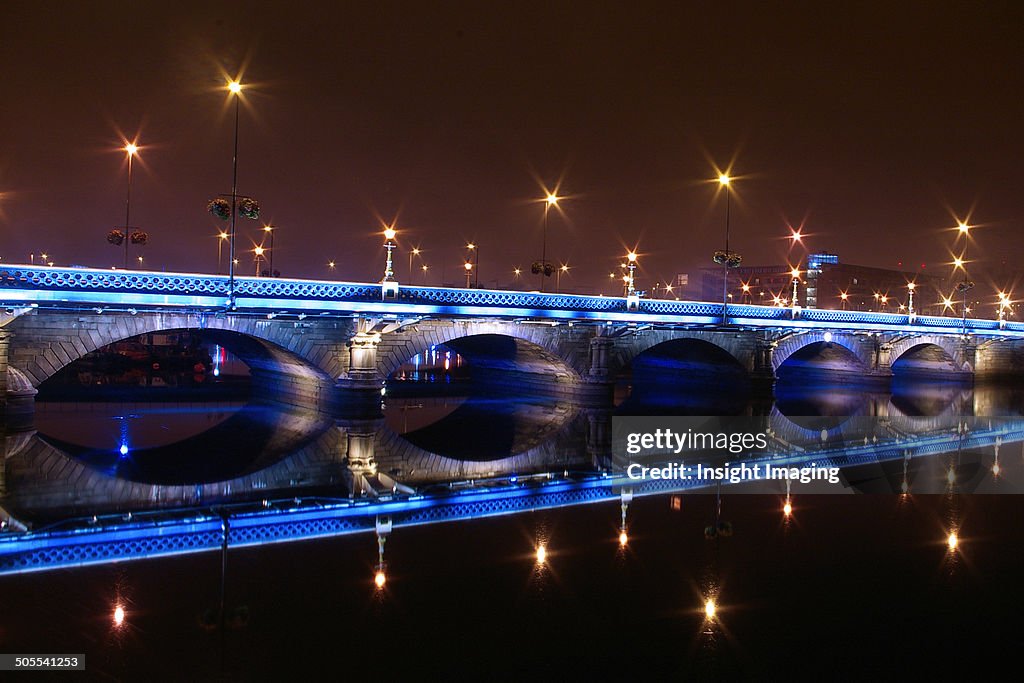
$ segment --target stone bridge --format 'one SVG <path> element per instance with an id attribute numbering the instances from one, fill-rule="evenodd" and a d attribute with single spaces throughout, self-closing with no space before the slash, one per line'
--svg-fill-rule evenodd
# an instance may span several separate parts
<path id="1" fill-rule="evenodd" d="M 375 284 L 236 278 L 229 291 L 228 278 L 200 275 L 11 266 L 0 272 L 0 389 L 8 416 L 26 403 L 41 384 L 81 356 L 109 344 L 147 333 L 190 329 L 231 350 L 249 365 L 256 384 L 298 403 L 378 391 L 387 378 L 417 354 L 442 344 L 463 356 L 476 375 L 562 395 L 602 399 L 618 376 L 628 372 L 643 381 L 736 380 L 768 389 L 779 379 L 826 375 L 852 381 L 883 381 L 900 374 L 968 380 L 1021 374 L 1024 369 L 1024 324 L 1015 322 L 736 305 L 723 312 L 721 304 L 420 287 L 391 290 Z"/>

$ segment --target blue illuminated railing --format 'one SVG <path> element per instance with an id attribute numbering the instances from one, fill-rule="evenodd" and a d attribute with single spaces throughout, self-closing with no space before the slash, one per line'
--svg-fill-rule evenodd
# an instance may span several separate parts
<path id="1" fill-rule="evenodd" d="M 475 315 L 574 318 L 643 322 L 647 320 L 707 324 L 721 322 L 722 307 L 719 303 L 641 299 L 636 311 L 627 311 L 625 298 L 495 290 L 401 286 L 396 297 L 382 301 L 381 284 L 267 278 L 235 277 L 234 295 L 240 310 L 338 310 Z M 0 300 L 7 302 L 36 302 L 54 305 L 184 306 L 211 309 L 225 306 L 230 293 L 229 277 L 216 275 L 23 266 L 0 268 Z M 1024 335 L 1024 323 L 941 317 L 872 312 L 802 309 L 796 317 L 790 308 L 735 304 L 728 306 L 729 323 L 757 326 L 810 327 L 816 324 L 826 327 L 864 329 L 906 329 L 952 334 L 961 332 Z"/>

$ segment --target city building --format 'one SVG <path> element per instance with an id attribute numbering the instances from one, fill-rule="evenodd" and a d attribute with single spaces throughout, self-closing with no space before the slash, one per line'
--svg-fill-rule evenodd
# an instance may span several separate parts
<path id="1" fill-rule="evenodd" d="M 912 290 L 914 310 L 925 315 L 942 313 L 944 299 L 952 291 L 949 278 L 924 273 L 886 269 L 842 263 L 837 254 L 826 252 L 809 254 L 803 268 L 798 267 L 796 278 L 793 266 L 785 265 L 742 266 L 729 271 L 727 287 L 724 292 L 730 302 L 764 305 L 792 305 L 795 279 L 797 302 L 801 307 L 866 311 L 904 312 L 909 308 Z M 709 301 L 722 300 L 724 267 L 708 267 L 701 270 L 701 299 Z"/>

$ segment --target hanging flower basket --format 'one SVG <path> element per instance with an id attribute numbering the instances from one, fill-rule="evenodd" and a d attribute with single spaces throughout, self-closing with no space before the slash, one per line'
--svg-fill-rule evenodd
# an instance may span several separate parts
<path id="1" fill-rule="evenodd" d="M 240 216 L 254 220 L 258 219 L 260 210 L 258 202 L 254 199 L 250 198 L 242 198 L 238 204 Z"/>
<path id="2" fill-rule="evenodd" d="M 106 237 L 108 243 L 118 246 L 124 243 L 125 238 L 125 234 L 120 230 L 115 229 L 109 232 Z"/>
<path id="3" fill-rule="evenodd" d="M 742 262 L 742 256 L 734 252 L 729 252 L 722 250 L 714 252 L 713 260 L 716 264 L 723 265 L 730 269 L 739 267 Z"/>
<path id="4" fill-rule="evenodd" d="M 133 231 L 130 235 L 130 243 L 133 245 L 146 245 L 148 242 L 148 233 L 141 231 Z"/>
<path id="5" fill-rule="evenodd" d="M 221 220 L 229 220 L 231 213 L 231 205 L 227 200 L 220 198 L 209 201 L 207 208 L 210 213 Z"/>

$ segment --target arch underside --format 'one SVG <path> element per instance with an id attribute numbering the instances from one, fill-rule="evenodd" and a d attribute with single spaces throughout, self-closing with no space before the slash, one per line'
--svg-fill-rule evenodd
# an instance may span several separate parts
<path id="1" fill-rule="evenodd" d="M 392 377 L 395 371 L 417 354 L 426 354 L 432 347 L 440 346 L 457 353 L 467 364 L 462 368 L 474 382 L 494 388 L 508 388 L 527 393 L 573 395 L 583 383 L 580 373 L 564 358 L 533 340 L 501 333 L 485 331 L 463 336 L 445 336 L 442 341 L 421 346 L 404 345 L 402 353 L 393 353 L 381 363 L 389 370 L 388 377 Z"/>
<path id="2" fill-rule="evenodd" d="M 15 333 L 11 347 L 11 365 L 24 373 L 35 388 L 75 360 L 106 346 L 142 335 L 186 331 L 200 335 L 231 350 L 257 372 L 274 373 L 307 379 L 332 380 L 345 370 L 344 354 L 345 344 L 351 336 L 351 321 L 320 323 L 316 331 L 300 329 L 292 322 L 238 317 L 201 317 L 196 315 L 143 313 L 128 315 L 114 313 L 74 316 L 31 315 L 21 317 L 11 325 Z"/>
<path id="3" fill-rule="evenodd" d="M 244 362 L 249 367 L 254 394 L 264 398 L 302 405 L 324 401 L 330 398 L 334 381 L 325 371 L 306 359 L 272 341 L 244 332 L 223 328 L 163 327 L 150 324 L 151 328 L 140 332 L 126 326 L 116 325 L 101 335 L 89 330 L 77 336 L 72 342 L 40 344 L 41 352 L 23 361 L 23 367 L 34 385 L 39 386 L 89 353 L 113 344 L 148 334 L 170 334 L 188 332 L 206 343 L 220 345 Z"/>
<path id="4" fill-rule="evenodd" d="M 970 375 L 970 370 L 964 368 L 958 358 L 958 353 L 951 353 L 947 348 L 930 341 L 925 341 L 912 345 L 907 345 L 901 349 L 898 357 L 894 355 L 891 367 L 895 375 L 911 375 L 921 377 L 932 377 L 938 379 L 957 379 Z"/>

